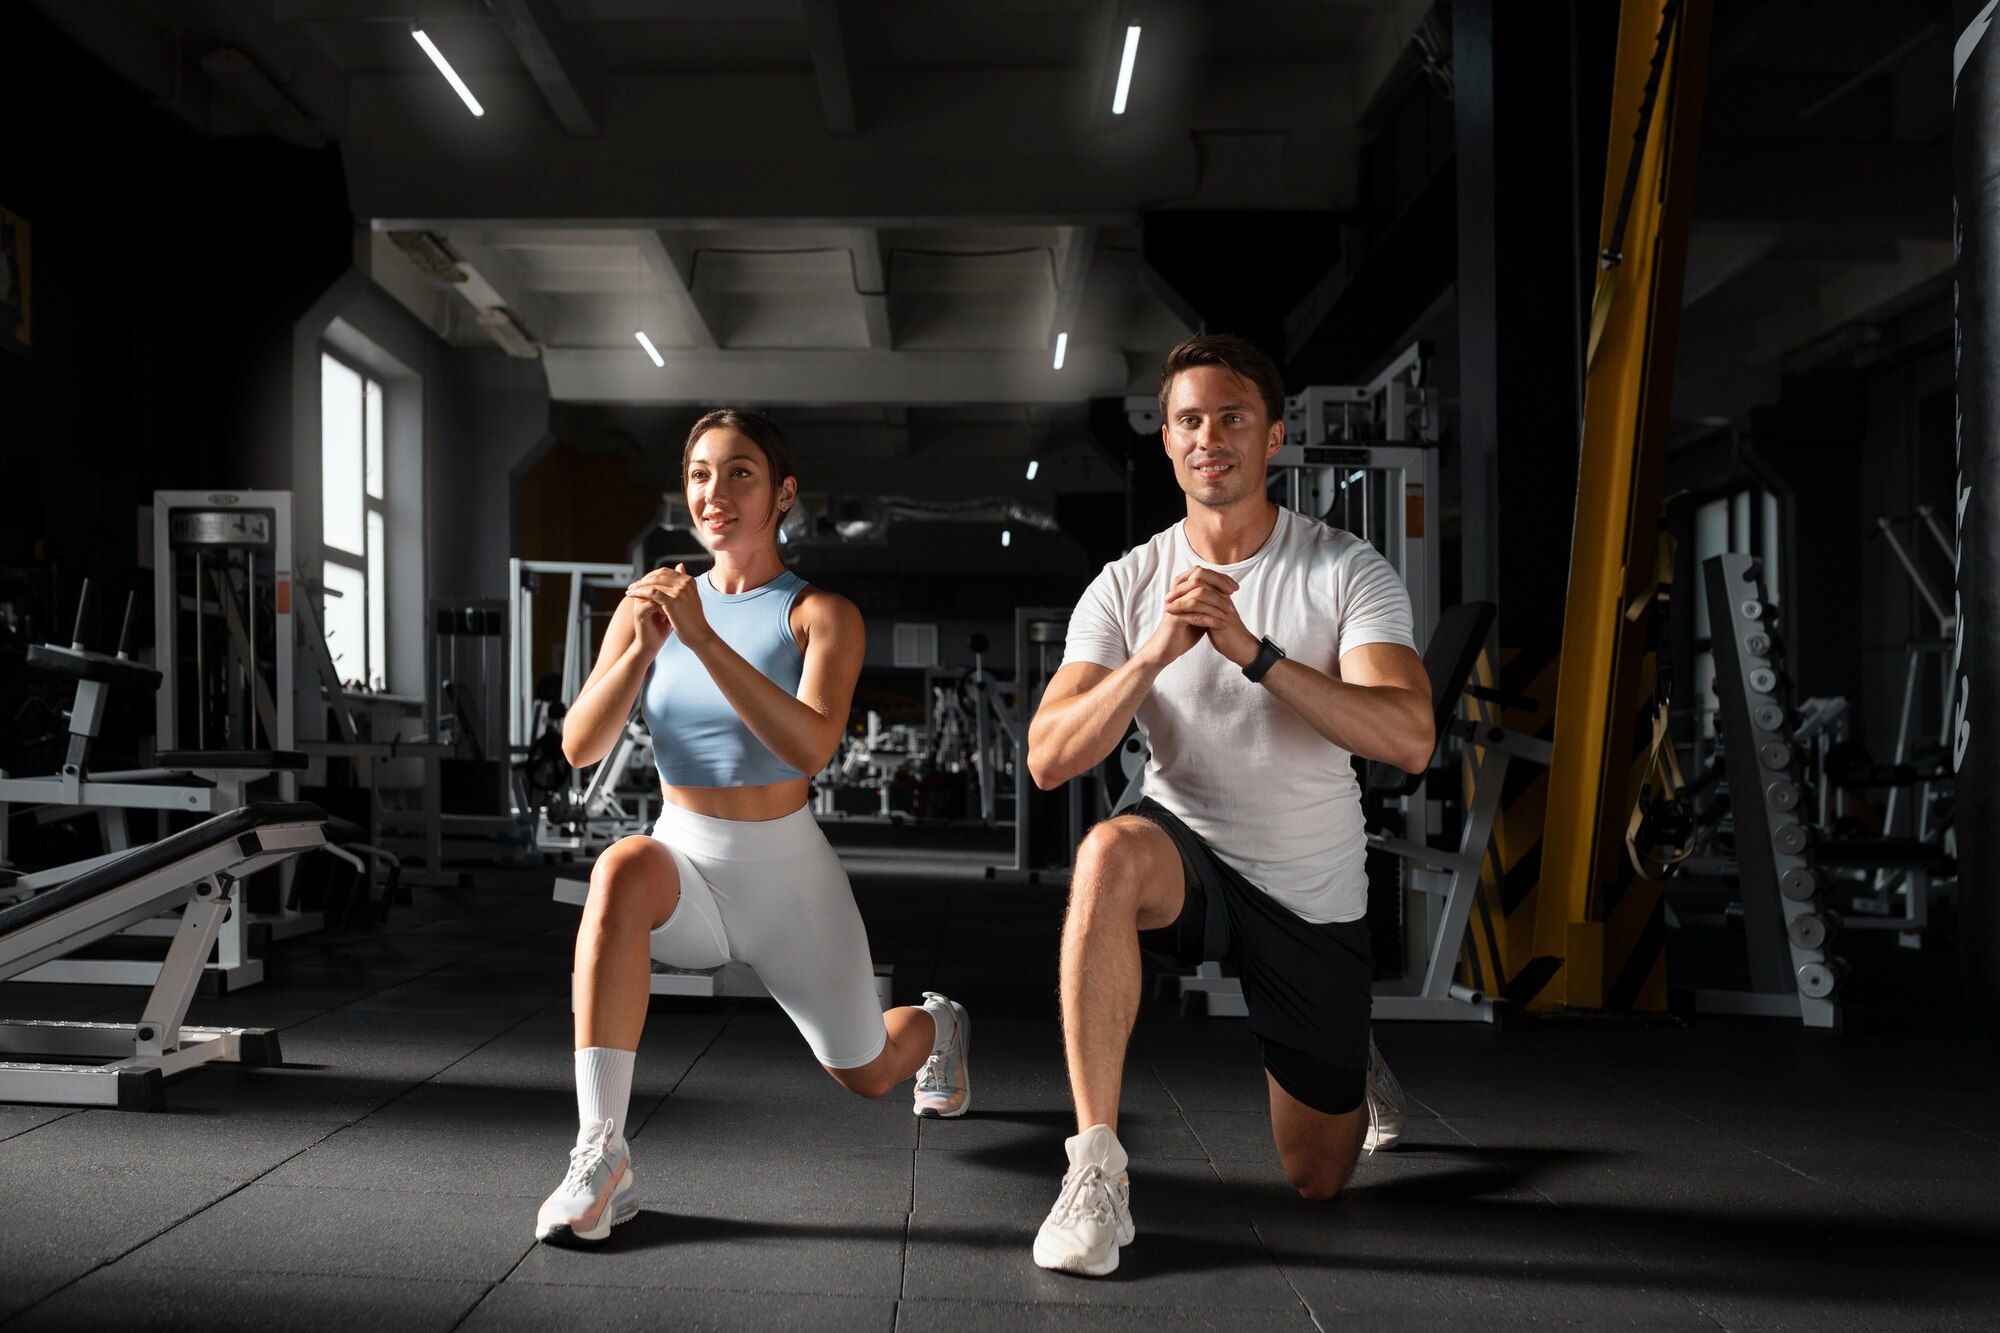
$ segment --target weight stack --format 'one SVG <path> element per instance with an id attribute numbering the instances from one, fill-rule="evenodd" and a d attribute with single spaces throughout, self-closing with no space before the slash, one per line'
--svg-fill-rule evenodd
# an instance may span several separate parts
<path id="1" fill-rule="evenodd" d="M 1789 740 L 1795 724 L 1775 615 L 1762 595 L 1760 562 L 1746 554 L 1725 554 L 1704 562 L 1717 696 L 1753 991 L 1769 994 L 1797 993 L 1800 1017 L 1806 1026 L 1839 1030 L 1842 1018 L 1836 994 L 1847 966 L 1826 951 L 1840 921 L 1821 901 L 1822 878 L 1814 859 L 1813 836 L 1803 817 L 1811 805 L 1799 758 Z"/>
<path id="2" fill-rule="evenodd" d="M 1959 3 L 1959 37 L 1955 45 L 1953 142 L 1957 420 L 1957 627 L 1952 675 L 1951 736 L 1958 811 L 1956 826 L 1962 955 L 1968 1004 L 1992 1035 L 2000 1036 L 2000 833 L 1987 802 L 2000 787 L 2000 680 L 1993 669 L 2000 656 L 2000 533 L 1994 490 L 2000 483 L 2000 232 L 2000 33 L 1991 31 L 1997 6 Z"/>

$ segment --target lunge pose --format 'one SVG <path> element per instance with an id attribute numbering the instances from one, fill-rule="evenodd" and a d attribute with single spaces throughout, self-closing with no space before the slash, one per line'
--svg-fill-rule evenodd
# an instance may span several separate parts
<path id="1" fill-rule="evenodd" d="M 965 1008 L 931 992 L 922 1007 L 879 1008 L 866 933 L 843 868 L 807 809 L 809 778 L 829 761 L 841 739 L 864 651 L 864 622 L 850 601 L 807 584 L 782 564 L 776 534 L 798 491 L 788 446 L 774 424 L 754 413 L 724 408 L 698 419 L 683 446 L 683 481 L 688 505 L 715 566 L 705 577 L 658 569 L 632 584 L 607 629 L 596 664 L 564 721 L 564 755 L 577 767 L 597 762 L 611 749 L 638 699 L 653 740 L 665 800 L 654 832 L 616 842 L 596 860 L 575 948 L 573 999 L 580 1131 L 564 1180 L 538 1211 L 537 1237 L 546 1241 L 599 1241 L 639 1210 L 625 1131 L 635 1056 L 646 1012 L 651 962 L 706 969 L 734 959 L 751 965 L 835 1081 L 872 1098 L 916 1074 L 915 1112 L 926 1117 L 959 1117 L 969 1105 Z"/>
<path id="2" fill-rule="evenodd" d="M 1124 1151 L 1116 1138 L 1123 1063 L 1141 995 L 1141 948 L 1176 966 L 1226 959 L 1239 969 L 1250 1029 L 1261 1042 L 1274 1138 L 1288 1178 L 1306 1198 L 1331 1198 L 1346 1182 L 1365 1138 L 1386 1147 L 1401 1130 L 1401 1098 L 1369 1039 L 1371 953 L 1365 919 L 1364 827 L 1351 755 L 1420 770 L 1432 754 L 1434 725 L 1427 677 L 1413 645 L 1409 596 L 1388 562 L 1360 538 L 1272 504 L 1265 495 L 1267 465 L 1284 440 L 1282 383 L 1269 357 L 1235 336 L 1197 335 L 1169 353 L 1160 385 L 1164 445 L 1186 499 L 1186 518 L 1105 567 L 1074 610 L 1065 655 L 1030 727 L 1028 767 L 1038 786 L 1049 790 L 1103 761 L 1135 716 L 1151 747 L 1143 802 L 1088 832 L 1077 854 L 1061 944 L 1060 998 L 1067 1062 L 1079 1133 L 1066 1143 L 1070 1169 L 1033 1249 L 1040 1266 L 1091 1275 L 1111 1273 L 1134 1234 Z"/>

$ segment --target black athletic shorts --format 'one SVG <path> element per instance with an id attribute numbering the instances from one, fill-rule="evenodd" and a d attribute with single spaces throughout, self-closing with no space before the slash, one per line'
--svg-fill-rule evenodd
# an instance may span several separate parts
<path id="1" fill-rule="evenodd" d="M 1373 956 L 1366 919 L 1322 924 L 1306 921 L 1231 868 L 1176 816 L 1148 797 L 1125 812 L 1154 822 L 1174 840 L 1184 865 L 1184 906 L 1171 925 L 1139 933 L 1142 950 L 1163 966 L 1188 969 L 1208 960 L 1232 964 L 1240 977 L 1251 1032 L 1259 1038 L 1266 1068 L 1280 1087 L 1303 1104 L 1330 1115 L 1352 1112 L 1363 1101 L 1368 1052 Z"/>

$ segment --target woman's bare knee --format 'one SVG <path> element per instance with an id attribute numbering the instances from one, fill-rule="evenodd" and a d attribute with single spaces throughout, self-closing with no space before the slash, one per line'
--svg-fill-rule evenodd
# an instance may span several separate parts
<path id="1" fill-rule="evenodd" d="M 838 1068 L 823 1066 L 832 1077 L 845 1088 L 865 1098 L 878 1099 L 890 1092 L 900 1080 L 894 1078 L 883 1060 L 879 1058 L 868 1065 L 851 1068 Z"/>
<path id="2" fill-rule="evenodd" d="M 650 837 L 634 836 L 619 840 L 599 856 L 592 868 L 585 913 L 609 923 L 644 925 L 649 931 L 668 920 L 679 898 L 679 873 L 667 849 Z"/>

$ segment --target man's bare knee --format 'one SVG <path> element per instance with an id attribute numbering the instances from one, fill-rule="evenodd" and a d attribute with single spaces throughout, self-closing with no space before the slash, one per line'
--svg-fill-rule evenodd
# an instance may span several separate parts
<path id="1" fill-rule="evenodd" d="M 1344 1187 L 1351 1175 L 1351 1166 L 1342 1166 L 1333 1159 L 1319 1156 L 1302 1159 L 1285 1159 L 1284 1168 L 1288 1179 L 1303 1199 L 1313 1201 L 1322 1201 L 1334 1198 Z"/>
<path id="2" fill-rule="evenodd" d="M 1153 870 L 1153 837 L 1162 836 L 1155 825 L 1135 817 L 1123 816 L 1094 825 L 1079 844 L 1072 875 L 1070 901 L 1072 914 L 1086 904 L 1093 914 L 1107 908 L 1120 917 L 1137 916 L 1145 906 Z"/>

